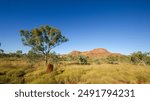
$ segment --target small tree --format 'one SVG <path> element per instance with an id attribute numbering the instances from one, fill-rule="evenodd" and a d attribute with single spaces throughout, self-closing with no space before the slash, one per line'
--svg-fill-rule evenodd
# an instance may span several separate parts
<path id="1" fill-rule="evenodd" d="M 4 50 L 2 49 L 0 49 L 0 54 L 3 54 L 4 52 Z M 0 46 L 1 48 L 1 44 L 0 42 Z"/>
<path id="2" fill-rule="evenodd" d="M 42 26 L 39 28 L 32 29 L 31 31 L 26 30 L 22 30 L 20 31 L 21 37 L 23 44 L 32 48 L 32 50 L 33 50 L 39 53 L 44 55 L 45 57 L 45 62 L 47 65 L 48 59 L 47 59 L 49 52 L 50 54 L 51 49 L 52 49 L 57 46 L 63 43 L 68 41 L 68 39 L 64 36 L 61 34 L 61 31 L 53 27 L 46 25 L 47 26 Z"/>
<path id="3" fill-rule="evenodd" d="M 81 64 L 87 64 L 87 57 L 85 56 L 79 56 L 80 65 Z"/>
<path id="4" fill-rule="evenodd" d="M 21 55 L 22 54 L 22 50 L 17 50 L 16 53 L 17 54 Z"/>
<path id="5" fill-rule="evenodd" d="M 0 49 L 0 54 L 3 54 L 4 52 L 4 50 Z"/>
<path id="6" fill-rule="evenodd" d="M 143 53 L 140 51 L 136 52 L 135 52 L 131 54 L 131 62 L 135 64 L 139 64 L 142 63 L 144 65 L 148 64 L 150 59 L 150 57 L 148 56 L 150 53 L 147 52 Z"/>
<path id="7" fill-rule="evenodd" d="M 15 54 L 17 57 L 21 57 L 22 55 L 22 50 L 17 50 Z"/>

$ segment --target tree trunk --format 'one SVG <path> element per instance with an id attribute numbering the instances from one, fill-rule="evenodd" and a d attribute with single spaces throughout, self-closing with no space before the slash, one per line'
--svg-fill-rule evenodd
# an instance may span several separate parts
<path id="1" fill-rule="evenodd" d="M 45 56 L 45 63 L 47 66 L 48 63 L 48 59 L 46 54 Z"/>

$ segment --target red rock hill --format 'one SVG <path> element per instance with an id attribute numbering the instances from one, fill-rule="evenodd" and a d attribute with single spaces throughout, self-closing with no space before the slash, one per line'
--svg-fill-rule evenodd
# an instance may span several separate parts
<path id="1" fill-rule="evenodd" d="M 102 56 L 117 55 L 121 55 L 117 53 L 112 53 L 107 50 L 103 48 L 97 48 L 89 51 L 79 52 L 81 51 L 73 51 L 68 54 L 70 55 L 74 55 L 72 56 L 80 55 L 93 56 L 95 57 Z"/>

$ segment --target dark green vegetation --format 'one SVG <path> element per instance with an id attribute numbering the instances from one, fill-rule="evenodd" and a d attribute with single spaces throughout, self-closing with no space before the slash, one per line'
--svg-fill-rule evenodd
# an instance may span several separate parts
<path id="1" fill-rule="evenodd" d="M 4 50 L 0 49 L 0 54 L 3 54 L 4 52 Z M 0 46 L 1 48 L 1 44 L 0 42 Z"/>

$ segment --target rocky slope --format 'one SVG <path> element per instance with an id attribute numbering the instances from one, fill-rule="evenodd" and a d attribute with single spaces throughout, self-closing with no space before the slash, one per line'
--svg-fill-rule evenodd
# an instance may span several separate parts
<path id="1" fill-rule="evenodd" d="M 94 57 L 103 56 L 116 55 L 122 55 L 117 53 L 112 53 L 107 50 L 103 48 L 97 48 L 89 51 L 87 51 L 81 52 L 76 50 L 69 53 L 69 55 L 73 55 L 74 56 L 78 55 L 82 55 L 91 56 L 89 57 L 94 56 Z"/>

